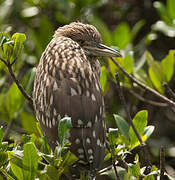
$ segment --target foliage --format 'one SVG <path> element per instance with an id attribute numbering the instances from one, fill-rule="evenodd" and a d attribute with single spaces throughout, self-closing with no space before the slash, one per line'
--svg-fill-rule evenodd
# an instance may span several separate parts
<path id="1" fill-rule="evenodd" d="M 144 7 L 140 8 L 140 2 L 136 3 L 124 1 L 110 2 L 106 0 L 90 0 L 86 1 L 64 0 L 47 0 L 43 1 L 37 0 L 28 0 L 20 1 L 10 0 L 8 1 L 0 1 L 0 58 L 11 65 L 17 77 L 26 91 L 31 95 L 32 92 L 35 67 L 38 63 L 41 54 L 52 37 L 54 30 L 58 27 L 77 20 L 92 24 L 97 27 L 102 36 L 103 43 L 114 48 L 120 48 L 124 57 L 115 59 L 129 74 L 133 75 L 136 79 L 165 96 L 167 93 L 163 84 L 166 83 L 173 89 L 175 88 L 174 83 L 175 54 L 173 40 L 175 33 L 175 14 L 174 10 L 175 4 L 174 0 L 166 0 L 166 4 L 160 0 L 153 3 L 154 9 L 148 8 L 152 1 L 148 0 Z M 110 149 L 106 149 L 106 155 L 105 159 L 107 163 L 111 163 L 111 159 L 117 163 L 117 169 L 121 179 L 137 179 L 141 177 L 146 180 L 149 179 L 156 179 L 160 174 L 158 162 L 159 157 L 157 152 L 163 136 L 166 138 L 167 151 L 166 155 L 171 161 L 167 161 L 168 166 L 173 169 L 175 153 L 170 152 L 170 148 L 174 148 L 174 135 L 169 133 L 173 133 L 174 126 L 169 121 L 174 122 L 174 115 L 170 111 L 170 107 L 164 103 L 163 107 L 155 108 L 154 103 L 161 104 L 163 102 L 136 84 L 131 82 L 113 63 L 110 59 L 103 59 L 101 70 L 101 84 L 107 105 L 106 117 L 108 129 L 107 137 Z M 35 118 L 32 108 L 23 96 L 17 86 L 12 80 L 4 63 L 0 60 L 0 123 L 3 127 L 0 130 L 0 179 L 6 178 L 9 179 L 58 179 L 62 173 L 66 172 L 69 165 L 75 162 L 78 159 L 69 151 L 68 132 L 71 127 L 71 120 L 68 118 L 61 120 L 59 128 L 64 131 L 59 131 L 60 141 L 60 146 L 58 146 L 53 154 L 47 142 L 47 138 L 43 136 L 40 128 Z M 143 141 L 149 143 L 153 166 L 148 173 L 142 158 L 138 151 L 140 143 L 133 130 L 125 119 L 127 119 L 120 101 L 117 97 L 115 73 L 119 72 L 120 83 L 124 90 L 127 101 L 127 104 L 130 109 L 133 122 Z M 106 175 L 112 179 L 116 179 L 113 169 L 101 174 Z M 120 166 L 120 159 L 124 160 L 128 167 L 128 171 Z M 6 127 L 13 122 L 13 126 L 6 135 Z M 132 91 L 138 96 L 135 97 L 129 93 Z M 148 104 L 147 100 L 152 100 L 154 104 Z M 152 142 L 158 133 L 157 141 Z M 170 175 L 166 174 L 167 178 L 171 179 Z M 167 134 L 161 134 L 166 130 Z M 154 16 L 150 12 L 154 11 Z M 145 16 L 142 15 L 144 10 Z M 165 121 L 167 125 L 163 124 Z"/>

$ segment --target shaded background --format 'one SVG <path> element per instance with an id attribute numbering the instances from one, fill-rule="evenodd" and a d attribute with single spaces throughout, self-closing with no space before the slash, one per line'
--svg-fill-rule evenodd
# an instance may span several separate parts
<path id="1" fill-rule="evenodd" d="M 149 51 L 158 62 L 165 57 L 170 49 L 174 49 L 175 43 L 175 1 L 131 0 L 49 0 L 0 0 L 0 31 L 5 31 L 11 34 L 18 32 L 25 33 L 27 37 L 23 53 L 14 66 L 14 70 L 16 74 L 28 93 L 32 94 L 34 71 L 34 67 L 37 66 L 41 54 L 52 37 L 54 30 L 61 26 L 69 23 L 73 21 L 79 21 L 92 24 L 97 27 L 102 36 L 103 43 L 109 46 L 116 46 L 120 48 L 123 54 L 128 54 L 134 58 L 135 65 L 141 62 L 145 50 Z M 136 98 L 129 93 L 129 88 L 125 87 L 124 92 L 127 100 L 127 104 L 133 117 L 138 110 L 147 109 L 149 113 L 149 124 L 154 125 L 155 130 L 152 136 L 148 141 L 151 160 L 154 164 L 158 164 L 159 160 L 159 148 L 163 145 L 166 149 L 166 167 L 170 174 L 175 177 L 175 144 L 174 140 L 175 134 L 175 114 L 167 107 L 157 107 L 141 101 Z M 31 108 L 28 104 L 15 88 L 8 91 L 11 86 L 12 82 L 7 71 L 2 63 L 0 63 L 0 124 L 6 126 L 13 119 L 14 122 L 9 135 L 16 140 L 20 139 L 21 134 L 26 133 L 37 133 L 35 122 L 36 121 Z M 104 90 L 108 127 L 116 126 L 113 121 L 112 114 L 117 113 L 125 117 L 126 115 L 121 104 L 116 91 L 115 85 L 109 76 L 107 76 L 108 81 L 105 86 Z M 156 101 L 161 101 L 147 92 L 139 92 L 140 95 Z M 173 77 L 168 85 L 175 90 L 175 77 Z M 108 66 L 108 59 L 102 59 L 102 65 Z M 147 66 L 142 67 L 147 71 Z"/>

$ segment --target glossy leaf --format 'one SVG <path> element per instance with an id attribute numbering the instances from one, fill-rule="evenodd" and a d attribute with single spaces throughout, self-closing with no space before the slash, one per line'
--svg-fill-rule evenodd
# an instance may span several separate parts
<path id="1" fill-rule="evenodd" d="M 143 111 L 139 111 L 135 116 L 133 119 L 133 123 L 136 129 L 140 136 L 143 136 L 144 132 L 144 130 L 147 124 L 147 120 L 148 112 L 145 110 L 141 110 Z M 130 139 L 131 145 L 131 146 L 135 144 L 137 141 L 138 143 L 138 139 L 137 136 L 136 136 L 134 131 L 133 131 L 132 127 L 130 127 L 129 132 Z"/>
<path id="2" fill-rule="evenodd" d="M 23 171 L 22 166 L 23 168 L 22 163 L 22 161 L 16 156 L 14 156 L 14 153 L 10 151 L 8 153 L 8 157 L 10 161 L 10 167 L 13 173 L 17 178 L 17 179 L 24 180 Z"/>
<path id="3" fill-rule="evenodd" d="M 2 167 L 6 164 L 8 164 L 8 156 L 7 152 L 2 152 L 0 149 L 0 167 Z"/>
<path id="4" fill-rule="evenodd" d="M 47 168 L 47 175 L 49 180 L 58 180 L 61 174 L 62 172 L 63 174 L 63 170 L 61 171 L 57 171 L 59 170 L 54 167 L 55 166 L 48 165 Z"/>
<path id="5" fill-rule="evenodd" d="M 38 169 L 38 162 L 39 156 L 38 158 L 37 150 L 34 144 L 30 142 L 31 143 L 26 143 L 24 146 L 24 151 L 23 166 L 28 168 L 27 169 L 23 171 L 25 180 L 30 180 L 35 178 L 37 167 Z"/>
<path id="6" fill-rule="evenodd" d="M 139 32 L 145 24 L 145 20 L 141 20 L 137 22 L 134 26 L 131 31 L 132 35 L 132 40 L 134 40 Z"/>
<path id="7" fill-rule="evenodd" d="M 147 51 L 146 50 L 145 54 L 149 67 L 148 74 L 149 72 L 149 76 L 152 82 L 157 90 L 162 93 L 164 92 L 162 85 L 163 80 L 164 81 L 162 73 L 162 71 L 160 63 L 155 61 L 151 54 Z"/>
<path id="8" fill-rule="evenodd" d="M 23 96 L 22 95 L 20 91 L 16 85 L 17 84 L 13 83 L 8 91 L 8 94 L 7 92 L 5 100 L 6 108 L 7 109 L 9 116 L 10 114 L 10 119 L 14 118 L 16 114 L 16 111 L 17 113 L 20 109 L 22 105 Z"/>
<path id="9" fill-rule="evenodd" d="M 25 34 L 21 33 L 15 33 L 14 35 L 13 33 L 12 40 L 14 41 L 13 48 L 13 52 L 12 56 L 10 60 L 11 64 L 16 58 L 18 58 L 23 49 L 23 43 L 26 39 L 26 38 Z"/>
<path id="10" fill-rule="evenodd" d="M 59 121 L 58 130 L 59 135 L 59 139 L 61 146 L 65 143 L 68 138 L 68 134 L 70 129 L 72 126 L 71 122 L 71 118 L 70 117 L 66 117 L 64 118 Z"/>
<path id="11" fill-rule="evenodd" d="M 175 1 L 173 0 L 167 0 L 167 7 L 168 13 L 173 21 L 174 18 L 175 20 L 175 10 L 174 12 L 175 8 Z"/>
<path id="12" fill-rule="evenodd" d="M 155 72 L 152 68 L 149 68 L 148 70 L 149 76 L 154 86 L 157 90 L 163 94 L 164 92 L 164 90 L 162 86 L 162 83 L 158 77 Z"/>
<path id="13" fill-rule="evenodd" d="M 118 127 L 120 132 L 125 138 L 129 140 L 129 133 L 128 135 L 129 130 L 129 126 L 127 122 L 123 119 L 124 118 L 118 115 L 114 114 L 115 121 L 117 125 L 117 127 Z"/>
<path id="14" fill-rule="evenodd" d="M 114 36 L 113 43 L 115 44 L 121 49 L 123 49 L 130 43 L 132 38 L 129 26 L 127 23 L 122 23 L 118 25 L 113 33 L 113 38 Z"/>
<path id="15" fill-rule="evenodd" d="M 9 62 L 11 55 L 12 57 L 13 49 L 13 41 L 8 41 L 4 43 L 3 44 L 3 52 L 4 56 L 3 56 L 7 62 L 7 59 Z"/>
<path id="16" fill-rule="evenodd" d="M 134 60 L 133 58 L 132 58 L 128 55 L 126 56 L 122 59 L 122 66 L 125 70 L 127 72 L 130 74 L 133 72 Z"/>
<path id="17" fill-rule="evenodd" d="M 168 83 L 171 79 L 174 73 L 175 57 L 175 52 L 174 50 L 170 50 L 169 53 L 161 62 L 162 71 L 165 76 L 166 83 L 167 81 Z"/>
<path id="18" fill-rule="evenodd" d="M 27 113 L 23 111 L 23 112 L 20 113 L 20 117 L 21 119 L 22 125 L 26 132 L 30 133 L 28 134 L 35 133 L 36 135 L 40 135 L 39 134 L 36 124 L 37 122 L 35 117 L 34 116 L 34 115 Z"/>
<path id="19" fill-rule="evenodd" d="M 111 148 L 114 148 L 115 146 L 118 134 L 118 129 L 110 128 L 109 129 L 109 143 L 111 144 L 109 144 Z"/>

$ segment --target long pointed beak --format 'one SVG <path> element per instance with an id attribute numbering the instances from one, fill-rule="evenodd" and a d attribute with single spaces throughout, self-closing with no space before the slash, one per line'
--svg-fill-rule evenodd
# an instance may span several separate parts
<path id="1" fill-rule="evenodd" d="M 96 56 L 100 56 L 113 57 L 121 57 L 121 55 L 119 51 L 109 47 L 102 44 L 97 44 L 99 45 L 89 46 L 84 46 L 83 48 L 89 52 L 91 54 Z"/>

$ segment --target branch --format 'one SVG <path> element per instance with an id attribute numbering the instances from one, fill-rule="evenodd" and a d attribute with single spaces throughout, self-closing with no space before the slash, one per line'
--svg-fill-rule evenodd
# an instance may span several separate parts
<path id="1" fill-rule="evenodd" d="M 156 96 L 160 98 L 165 102 L 169 104 L 171 106 L 175 107 L 175 102 L 162 95 L 156 91 L 142 83 L 126 72 L 115 60 L 111 57 L 112 62 L 128 77 L 131 81 L 136 83 L 138 85 L 146 90 L 147 90 L 152 93 Z"/>
<path id="2" fill-rule="evenodd" d="M 167 83 L 163 83 L 163 85 L 165 88 L 170 97 L 174 100 L 175 100 L 175 94 L 172 90 L 168 85 Z"/>
<path id="3" fill-rule="evenodd" d="M 166 103 L 158 102 L 146 99 L 135 92 L 131 89 L 127 89 L 129 92 L 130 93 L 141 101 L 145 102 L 154 106 L 162 107 L 166 107 L 169 105 Z"/>
<path id="4" fill-rule="evenodd" d="M 20 134 L 24 134 L 27 132 L 25 131 L 24 130 L 24 129 L 14 125 L 14 123 L 11 124 L 13 124 L 9 129 L 16 132 Z M 5 132 L 5 134 L 7 130 L 10 125 L 8 125 L 12 122 L 8 123 L 3 121 L 5 120 L 0 119 L 0 126 L 5 126 L 3 127 L 7 126 Z M 4 134 L 4 137 L 5 141 L 8 137 L 6 135 L 6 138 Z"/>
<path id="5" fill-rule="evenodd" d="M 126 162 L 122 159 L 119 159 L 118 162 L 114 163 L 114 164 L 109 166 L 104 168 L 105 169 L 100 169 L 102 170 L 98 171 L 98 174 L 101 174 L 112 169 L 112 166 L 113 168 L 115 164 L 116 167 L 117 165 L 122 167 L 123 168 L 127 171 L 128 171 L 128 166 Z"/>
<path id="6" fill-rule="evenodd" d="M 117 88 L 118 90 L 120 99 L 122 103 L 127 114 L 128 119 L 131 126 L 139 141 L 141 145 L 141 147 L 143 151 L 145 159 L 147 166 L 147 168 L 150 168 L 151 164 L 149 157 L 149 154 L 147 150 L 147 146 L 145 142 L 143 142 L 143 141 L 137 130 L 132 121 L 132 119 L 129 111 L 127 107 L 125 99 L 123 94 L 122 87 L 121 89 L 119 78 L 118 73 L 116 73 Z"/>
<path id="7" fill-rule="evenodd" d="M 111 160 L 112 158 L 112 165 L 114 169 L 114 170 L 117 180 L 120 180 L 120 178 L 118 174 L 117 170 L 114 159 L 112 156 Z"/>
<path id="8" fill-rule="evenodd" d="M 162 146 L 160 149 L 160 180 L 164 180 L 165 164 L 165 154 L 164 149 Z"/>
<path id="9" fill-rule="evenodd" d="M 16 77 L 12 69 L 12 63 L 11 65 L 9 61 L 6 61 L 2 58 L 0 58 L 0 59 L 6 66 L 7 67 L 10 74 L 13 80 L 16 84 L 19 89 L 23 95 L 29 102 L 31 104 L 33 104 L 33 101 L 31 96 L 27 94 L 27 93 L 22 86 L 19 81 Z"/>
<path id="10" fill-rule="evenodd" d="M 145 144 L 137 131 L 132 121 L 132 119 L 130 115 L 130 113 L 127 107 L 125 99 L 123 93 L 122 88 L 121 88 L 118 74 L 117 72 L 115 76 L 116 77 L 117 85 L 116 83 L 118 91 L 120 99 L 122 103 L 127 114 L 128 119 L 130 124 L 134 131 L 141 145 L 144 145 Z"/>

